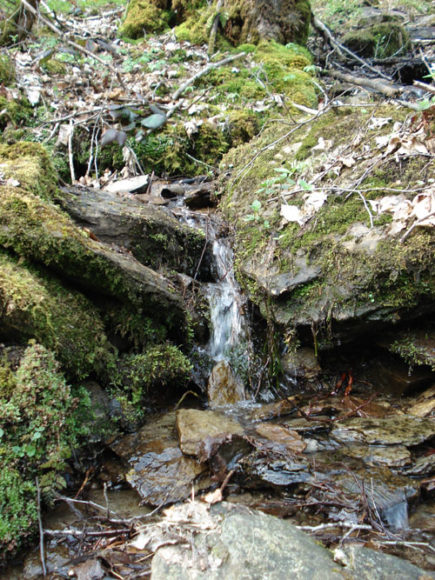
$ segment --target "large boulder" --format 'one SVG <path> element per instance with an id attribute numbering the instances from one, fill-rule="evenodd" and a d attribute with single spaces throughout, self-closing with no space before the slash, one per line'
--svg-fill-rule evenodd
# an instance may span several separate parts
<path id="1" fill-rule="evenodd" d="M 221 166 L 232 171 L 232 177 L 227 184 L 222 207 L 237 230 L 236 256 L 241 281 L 266 318 L 280 325 L 285 333 L 297 328 L 305 338 L 315 336 L 320 346 L 331 339 L 348 340 L 402 320 L 413 319 L 435 310 L 434 245 L 433 191 L 434 167 L 427 163 L 427 156 L 435 145 L 428 128 L 416 118 L 410 122 L 407 110 L 385 105 L 375 111 L 358 108 L 332 108 L 298 124 L 276 124 L 256 140 L 229 153 Z"/>

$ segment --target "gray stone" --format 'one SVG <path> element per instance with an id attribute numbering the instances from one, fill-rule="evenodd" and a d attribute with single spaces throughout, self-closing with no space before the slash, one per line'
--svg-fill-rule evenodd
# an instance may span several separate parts
<path id="1" fill-rule="evenodd" d="M 322 547 L 314 540 L 286 521 L 241 507 L 222 504 L 213 512 L 220 512 L 222 520 L 220 532 L 194 536 L 192 546 L 181 545 L 160 548 L 153 558 L 151 580 L 194 580 L 264 580 L 281 580 L 287 578 L 298 580 L 329 580 L 345 578 L 340 566 L 334 562 L 328 550 Z"/>
<path id="2" fill-rule="evenodd" d="M 345 557 L 340 559 L 342 563 L 346 563 L 345 571 L 350 573 L 352 578 L 358 578 L 358 580 L 398 580 L 428 580 L 435 577 L 433 573 L 421 569 L 407 561 L 391 555 L 386 554 L 356 545 L 351 545 L 343 549 Z"/>

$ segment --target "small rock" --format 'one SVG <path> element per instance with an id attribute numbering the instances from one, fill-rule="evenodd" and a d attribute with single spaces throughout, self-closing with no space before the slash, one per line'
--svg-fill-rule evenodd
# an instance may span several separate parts
<path id="1" fill-rule="evenodd" d="M 214 367 L 209 378 L 207 390 L 208 398 L 210 407 L 213 408 L 226 405 L 232 405 L 245 399 L 244 388 L 242 384 L 235 378 L 229 365 L 226 361 L 219 361 Z"/>
<path id="2" fill-rule="evenodd" d="M 226 437 L 234 435 L 242 435 L 244 431 L 242 426 L 237 422 L 221 413 L 213 411 L 207 411 L 191 409 L 181 409 L 177 411 L 176 420 L 176 424 L 181 450 L 188 455 L 198 455 L 203 453 L 205 443 L 211 445 L 213 440 L 224 441 Z"/>
<path id="3" fill-rule="evenodd" d="M 289 353 L 283 356 L 281 362 L 284 374 L 294 378 L 302 378 L 307 380 L 311 380 L 317 377 L 321 373 L 321 368 L 318 362 L 313 349 L 304 347 L 299 349 L 294 353 Z"/>

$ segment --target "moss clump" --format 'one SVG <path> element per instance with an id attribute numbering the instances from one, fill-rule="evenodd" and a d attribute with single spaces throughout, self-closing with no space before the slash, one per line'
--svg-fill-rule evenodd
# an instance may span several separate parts
<path id="1" fill-rule="evenodd" d="M 53 491 L 64 486 L 63 478 L 59 474 L 65 464 L 65 459 L 70 456 L 70 447 L 75 444 L 78 433 L 75 411 L 76 403 L 69 387 L 59 372 L 59 367 L 52 353 L 39 344 L 33 344 L 27 348 L 17 370 L 13 371 L 5 359 L 0 365 L 0 373 L 8 378 L 7 382 L 0 382 L 0 460 L 2 467 L 0 474 L 0 558 L 13 555 L 23 544 L 35 530 L 37 514 L 35 477 L 38 477 L 39 483 L 43 498 L 49 498 Z"/>
<path id="2" fill-rule="evenodd" d="M 399 336 L 399 338 L 392 343 L 389 348 L 390 351 L 399 355 L 411 367 L 423 365 L 429 365 L 435 373 L 435 352 L 434 348 L 435 340 L 435 332 L 432 330 L 427 332 L 417 331 L 409 331 Z"/>
<path id="3" fill-rule="evenodd" d="M 43 62 L 42 67 L 44 71 L 51 75 L 65 75 L 67 71 L 67 67 L 66 67 L 65 63 L 59 61 L 54 59 L 50 59 Z"/>
<path id="4" fill-rule="evenodd" d="M 0 109 L 2 113 L 0 117 L 0 129 L 4 130 L 7 125 L 19 126 L 29 122 L 29 118 L 33 116 L 33 111 L 27 99 L 20 99 L 12 101 L 3 96 L 0 96 Z"/>
<path id="5" fill-rule="evenodd" d="M 409 49 L 411 45 L 409 35 L 404 27 L 396 22 L 382 22 L 347 33 L 343 39 L 343 43 L 356 53 L 364 57 L 386 58 L 405 54 Z"/>
<path id="6" fill-rule="evenodd" d="M 7 86 L 14 82 L 15 78 L 15 68 L 13 63 L 11 59 L 5 54 L 0 54 L 0 83 Z"/>
<path id="7" fill-rule="evenodd" d="M 160 32 L 168 26 L 169 20 L 169 13 L 157 5 L 150 0 L 132 0 L 129 4 L 126 17 L 119 30 L 120 35 L 128 38 L 135 39 L 141 38 L 147 33 L 151 33 Z"/>
<path id="8" fill-rule="evenodd" d="M 57 187 L 58 177 L 47 151 L 41 144 L 30 142 L 23 141 L 10 145 L 0 145 L 0 167 L 6 177 L 12 177 L 20 182 L 20 188 L 37 195 L 43 199 L 48 200 L 56 200 L 58 196 L 58 191 Z"/>
<path id="9" fill-rule="evenodd" d="M 146 172 L 153 171 L 158 174 L 171 176 L 204 174 L 205 166 L 213 170 L 222 157 L 229 150 L 229 142 L 222 130 L 205 122 L 198 128 L 198 132 L 188 137 L 182 124 L 174 126 L 168 125 L 163 131 L 149 135 L 143 142 L 134 146 L 135 151 L 142 166 Z"/>
<path id="10" fill-rule="evenodd" d="M 112 386 L 127 393 L 130 401 L 133 405 L 142 408 L 147 397 L 151 399 L 163 394 L 162 389 L 166 390 L 173 385 L 179 388 L 185 386 L 191 377 L 192 365 L 185 355 L 174 345 L 167 344 L 150 347 L 144 354 L 129 354 L 122 357 L 112 383 Z"/>
<path id="11" fill-rule="evenodd" d="M 75 378 L 84 378 L 92 372 L 102 373 L 112 358 L 104 332 L 103 324 L 94 306 L 82 295 L 77 292 L 66 289 L 54 279 L 45 277 L 38 271 L 29 267 L 24 267 L 8 256 L 0 252 L 0 305 L 1 335 L 2 339 L 17 340 L 21 343 L 33 338 L 54 352 L 66 371 Z"/>
<path id="12" fill-rule="evenodd" d="M 245 110 L 237 110 L 230 113 L 226 129 L 231 147 L 235 147 L 248 142 L 256 135 L 257 135 L 260 127 L 260 121 L 258 115 Z"/>

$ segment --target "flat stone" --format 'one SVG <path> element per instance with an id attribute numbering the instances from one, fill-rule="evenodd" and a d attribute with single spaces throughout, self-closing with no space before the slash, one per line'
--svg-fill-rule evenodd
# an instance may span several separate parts
<path id="1" fill-rule="evenodd" d="M 391 445 L 398 445 L 411 446 L 420 444 L 432 437 L 435 433 L 435 420 L 430 418 L 420 418 L 407 415 L 373 419 L 369 418 L 354 418 L 340 422 L 332 431 L 331 436 L 342 443 L 359 442 L 363 442 L 368 444 Z"/>
<path id="2" fill-rule="evenodd" d="M 188 455 L 198 455 L 203 454 L 204 449 L 204 445 L 212 445 L 213 441 L 219 440 L 223 442 L 226 438 L 235 435 L 242 435 L 244 431 L 243 427 L 238 422 L 223 414 L 215 411 L 190 409 L 179 409 L 176 415 L 176 427 L 178 434 L 180 447 L 182 451 Z"/>
<path id="3" fill-rule="evenodd" d="M 293 431 L 284 426 L 268 423 L 262 423 L 264 424 L 257 425 L 255 429 L 256 433 L 270 442 L 278 449 L 292 453 L 301 453 L 306 449 L 307 445 L 299 434 L 295 431 Z"/>
<path id="4" fill-rule="evenodd" d="M 343 452 L 353 457 L 361 458 L 366 463 L 372 465 L 385 465 L 391 467 L 402 467 L 411 463 L 411 452 L 405 447 L 400 445 L 378 446 L 372 445 L 368 446 L 352 445 L 351 446 L 343 448 Z"/>

